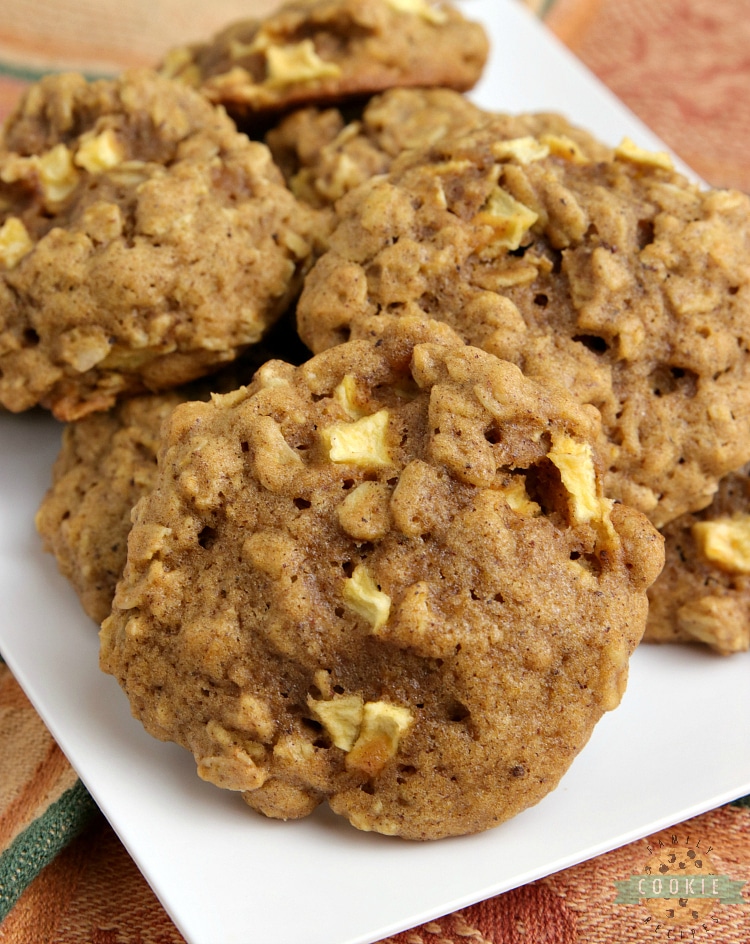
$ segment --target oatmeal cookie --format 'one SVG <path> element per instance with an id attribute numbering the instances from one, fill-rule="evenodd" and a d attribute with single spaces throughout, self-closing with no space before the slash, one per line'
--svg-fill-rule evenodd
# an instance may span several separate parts
<path id="1" fill-rule="evenodd" d="M 487 115 L 458 92 L 446 88 L 418 89 L 396 88 L 373 97 L 364 108 L 360 116 L 347 121 L 344 112 L 336 108 L 304 108 L 293 112 L 267 133 L 265 139 L 292 192 L 306 202 L 320 208 L 329 206 L 354 187 L 376 175 L 386 173 L 397 156 L 406 149 L 426 146 L 449 134 L 457 135 L 474 129 Z"/>
<path id="2" fill-rule="evenodd" d="M 172 409 L 187 398 L 180 390 L 160 394 L 150 394 L 128 398 L 107 412 L 97 412 L 65 426 L 61 449 L 52 470 L 52 485 L 44 497 L 36 516 L 36 527 L 44 542 L 44 548 L 55 556 L 60 571 L 72 584 L 86 613 L 98 624 L 109 614 L 116 584 L 124 569 L 131 511 L 136 502 L 152 488 L 155 477 L 160 428 Z"/>
<path id="3" fill-rule="evenodd" d="M 334 108 L 308 108 L 295 111 L 268 132 L 265 139 L 290 188 L 298 198 L 318 208 L 330 207 L 347 192 L 376 175 L 386 173 L 396 157 L 406 150 L 428 147 L 443 139 L 461 136 L 491 119 L 497 134 L 510 139 L 533 135 L 555 135 L 568 137 L 591 159 L 606 159 L 612 152 L 584 131 L 568 123 L 562 116 L 552 113 L 492 115 L 472 104 L 464 95 L 447 88 L 426 89 L 392 89 L 372 98 L 359 116 L 346 120 L 342 111 Z"/>
<path id="4" fill-rule="evenodd" d="M 47 77 L 29 89 L 7 123 L 0 144 L 0 403 L 15 412 L 41 404 L 68 421 L 111 406 L 119 395 L 170 388 L 212 371 L 258 340 L 298 291 L 310 252 L 311 210 L 299 204 L 288 190 L 265 145 L 238 133 L 227 115 L 187 87 L 144 70 L 127 73 L 117 79 L 88 82 L 74 73 Z"/>
<path id="5" fill-rule="evenodd" d="M 702 642 L 723 655 L 750 649 L 750 465 L 722 479 L 713 503 L 701 512 L 682 516 L 663 528 L 666 561 L 664 570 L 649 591 L 650 606 L 644 642 Z"/>
<path id="6" fill-rule="evenodd" d="M 664 563 L 661 538 L 643 515 L 603 498 L 591 443 L 597 413 L 524 377 L 518 368 L 464 343 L 444 324 L 401 320 L 375 341 L 359 340 L 332 348 L 298 367 L 270 361 L 241 392 L 176 408 L 165 427 L 156 488 L 136 506 L 125 573 L 101 633 L 101 666 L 122 684 L 135 715 L 155 737 L 176 742 L 193 752 L 201 778 L 240 793 L 251 807 L 271 817 L 304 817 L 323 800 L 358 828 L 422 840 L 485 830 L 536 802 L 554 788 L 603 713 L 621 701 L 629 658 L 646 625 L 646 589 Z"/>
<path id="7" fill-rule="evenodd" d="M 211 101 L 222 104 L 237 118 L 276 114 L 302 105 L 328 103 L 367 96 L 395 86 L 444 86 L 466 91 L 480 78 L 488 53 L 488 40 L 480 24 L 469 21 L 450 5 L 429 0 L 292 0 L 263 19 L 248 19 L 231 24 L 210 41 L 176 49 L 167 55 L 160 71 L 200 88 Z"/>
<path id="8" fill-rule="evenodd" d="M 226 393 L 250 381 L 255 371 L 266 361 L 282 355 L 298 364 L 304 360 L 289 317 L 275 324 L 269 335 L 216 375 L 162 394 L 147 394 L 124 399 L 108 412 L 96 412 L 65 426 L 59 454 L 52 469 L 52 482 L 36 514 L 36 526 L 46 550 L 54 555 L 61 573 L 72 583 L 86 613 L 98 624 L 109 614 L 116 585 L 124 570 L 132 508 L 154 485 L 162 424 L 177 404 L 190 400 L 207 400 L 212 392 Z"/>
<path id="9" fill-rule="evenodd" d="M 750 460 L 750 198 L 738 192 L 700 189 L 675 172 L 667 155 L 645 152 L 627 140 L 606 159 L 590 155 L 567 134 L 528 134 L 511 140 L 492 120 L 460 139 L 445 139 L 427 149 L 404 152 L 386 175 L 359 186 L 336 203 L 337 223 L 326 252 L 310 272 L 297 310 L 301 338 L 316 352 L 347 339 L 377 336 L 388 322 L 405 316 L 443 319 L 468 342 L 518 364 L 526 374 L 555 384 L 602 411 L 607 493 L 648 514 L 657 526 L 709 504 L 720 478 Z"/>

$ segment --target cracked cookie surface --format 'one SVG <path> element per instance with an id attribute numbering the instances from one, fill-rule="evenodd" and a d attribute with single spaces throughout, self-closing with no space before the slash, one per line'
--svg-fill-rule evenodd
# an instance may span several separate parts
<path id="1" fill-rule="evenodd" d="M 327 351 L 296 368 L 277 360 L 264 364 L 247 390 L 176 408 L 167 424 L 156 486 L 136 507 L 126 570 L 101 633 L 101 666 L 116 677 L 148 732 L 192 751 L 200 777 L 241 794 L 251 807 L 274 818 L 300 818 L 324 801 L 358 828 L 423 840 L 487 829 L 536 802 L 554 788 L 604 712 L 619 704 L 630 656 L 646 624 L 646 588 L 663 564 L 662 539 L 642 515 L 603 498 L 591 441 L 598 421 L 595 412 L 524 377 L 517 367 L 464 344 L 445 324 L 401 321 L 376 341 L 355 341 Z"/>
<path id="2" fill-rule="evenodd" d="M 428 0 L 293 0 L 265 18 L 239 21 L 228 26 L 210 41 L 172 50 L 161 66 L 163 72 L 201 89 L 208 98 L 224 105 L 237 118 L 277 113 L 306 104 L 330 103 L 364 97 L 394 86 L 444 86 L 466 91 L 478 81 L 488 53 L 488 42 L 482 26 L 468 20 L 453 6 Z"/>
<path id="3" fill-rule="evenodd" d="M 290 194 L 266 147 L 239 134 L 225 113 L 185 86 L 141 69 L 115 79 L 89 82 L 74 73 L 47 77 L 29 89 L 6 124 L 0 148 L 0 403 L 15 412 L 41 404 L 66 421 L 112 406 L 119 395 L 172 387 L 213 371 L 263 335 L 298 290 L 310 251 L 310 212 Z"/>
<path id="4" fill-rule="evenodd" d="M 400 155 L 385 177 L 376 178 L 345 195 L 336 205 L 337 221 L 328 250 L 310 272 L 297 310 L 300 335 L 315 352 L 347 339 L 377 336 L 387 322 L 406 316 L 443 319 L 467 341 L 521 366 L 526 374 L 560 386 L 602 411 L 607 493 L 648 514 L 657 526 L 709 504 L 719 479 L 750 459 L 750 199 L 740 192 L 701 190 L 674 171 L 667 155 L 651 154 L 626 141 L 604 160 L 564 134 L 527 134 L 511 140 L 491 119 L 474 132 Z"/>

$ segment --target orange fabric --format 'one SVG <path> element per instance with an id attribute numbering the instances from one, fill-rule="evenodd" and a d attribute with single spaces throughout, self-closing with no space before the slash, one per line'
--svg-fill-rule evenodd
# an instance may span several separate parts
<path id="1" fill-rule="evenodd" d="M 5 667 L 0 667 L 0 789 L 0 854 L 4 851 L 25 828 L 76 782 L 76 775 L 16 682 Z"/>
<path id="2" fill-rule="evenodd" d="M 65 849 L 28 888 L 0 928 L 0 943 L 5 944 L 141 944 L 182 944 L 184 940 L 103 817 L 98 816 L 87 832 Z"/>
<path id="3" fill-rule="evenodd" d="M 750 808 L 725 807 L 708 813 L 597 858 L 386 940 L 383 944 L 501 944 L 636 944 L 680 941 L 679 925 L 656 921 L 644 904 L 615 904 L 616 882 L 641 873 L 651 854 L 650 849 L 658 849 L 660 841 L 667 848 L 701 840 L 701 848 L 713 847 L 710 854 L 716 869 L 746 883 L 750 878 Z M 746 905 L 716 904 L 705 919 L 682 929 L 683 941 L 706 941 L 712 944 L 746 944 L 750 939 L 750 911 L 745 887 Z"/>
<path id="4" fill-rule="evenodd" d="M 732 187 L 750 192 L 750 163 L 747 158 L 750 142 L 750 18 L 747 0 L 557 0 L 547 14 L 547 23 L 577 56 L 698 173 L 715 186 Z"/>
<path id="5" fill-rule="evenodd" d="M 750 939 L 750 808 L 724 807 L 572 868 L 386 939 L 380 944 L 613 944 L 666 944 L 679 939 L 680 927 L 655 922 L 644 904 L 629 905 L 615 904 L 616 882 L 640 873 L 660 839 L 668 847 L 675 836 L 679 843 L 701 839 L 704 847 L 710 846 L 712 861 L 721 873 L 748 883 L 743 891 L 746 905 L 716 904 L 705 921 L 693 926 L 696 935 L 682 929 L 686 941 L 704 940 L 709 944 L 746 944 Z M 60 854 L 28 889 L 0 928 L 0 944 L 180 944 L 184 941 L 106 822 L 99 816 L 87 832 Z"/>

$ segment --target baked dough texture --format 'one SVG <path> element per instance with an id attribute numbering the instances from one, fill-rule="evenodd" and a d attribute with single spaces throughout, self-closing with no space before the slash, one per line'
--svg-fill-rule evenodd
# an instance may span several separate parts
<path id="1" fill-rule="evenodd" d="M 350 117 L 350 111 L 331 107 L 306 107 L 292 112 L 267 133 L 265 139 L 290 188 L 299 199 L 319 208 L 329 207 L 355 186 L 389 170 L 394 159 L 406 149 L 429 146 L 449 134 L 458 135 L 471 130 L 486 119 L 486 114 L 461 94 L 448 88 L 393 88 L 368 100 L 358 117 Z"/>
<path id="2" fill-rule="evenodd" d="M 683 515 L 663 528 L 666 562 L 662 573 L 649 591 L 649 612 L 644 642 L 700 642 L 725 655 L 748 650 L 750 646 L 750 465 L 722 479 L 711 505 L 699 513 Z"/>
<path id="3" fill-rule="evenodd" d="M 568 135 L 541 133 L 510 139 L 492 118 L 476 131 L 398 156 L 388 173 L 355 188 L 338 201 L 330 248 L 309 273 L 297 310 L 301 338 L 316 353 L 349 338 L 375 338 L 391 320 L 405 317 L 436 318 L 446 322 L 470 343 L 519 365 L 526 374 L 572 392 L 580 402 L 597 406 L 603 417 L 606 493 L 646 513 L 657 526 L 709 504 L 720 479 L 750 460 L 750 200 L 739 192 L 701 189 L 674 171 L 667 155 L 646 152 L 626 140 L 605 159 L 590 155 Z"/>
<path id="4" fill-rule="evenodd" d="M 488 41 L 482 25 L 467 20 L 454 6 L 429 0 L 292 0 L 264 18 L 242 20 L 231 24 L 209 41 L 171 50 L 160 70 L 200 89 L 211 101 L 222 104 L 238 119 L 278 114 L 300 105 L 329 103 L 365 97 L 395 86 L 443 86 L 465 91 L 478 81 L 488 56 Z"/>
<path id="5" fill-rule="evenodd" d="M 172 409 L 185 399 L 179 392 L 172 392 L 137 396 L 125 400 L 110 411 L 94 413 L 65 427 L 60 452 L 52 470 L 53 483 L 44 498 L 36 515 L 36 526 L 47 551 L 54 554 L 61 572 L 72 584 L 86 613 L 98 624 L 109 614 L 114 591 L 125 565 L 131 510 L 137 501 L 154 486 L 160 427 Z"/>
<path id="6" fill-rule="evenodd" d="M 358 117 L 351 117 L 351 109 L 305 108 L 293 112 L 267 133 L 265 140 L 296 197 L 318 208 L 332 207 L 343 195 L 374 176 L 388 171 L 396 157 L 406 150 L 429 147 L 441 140 L 466 134 L 492 118 L 497 135 L 510 139 L 546 135 L 568 141 L 593 160 L 611 157 L 611 150 L 558 114 L 546 113 L 492 115 L 474 105 L 462 94 L 447 88 L 412 89 L 395 88 L 371 98 Z"/>
<path id="7" fill-rule="evenodd" d="M 40 504 L 35 521 L 46 550 L 55 556 L 60 572 L 71 582 L 86 612 L 98 625 L 109 615 L 117 582 L 124 571 L 132 508 L 155 484 L 161 426 L 177 404 L 190 400 L 207 400 L 212 393 L 226 393 L 250 381 L 256 369 L 283 350 L 285 358 L 303 361 L 290 316 L 286 314 L 258 344 L 216 374 L 168 392 L 125 398 L 107 412 L 96 412 L 64 426 L 60 451 L 53 467 L 51 484 Z"/>
<path id="8" fill-rule="evenodd" d="M 646 589 L 663 565 L 662 539 L 643 515 L 603 498 L 592 440 L 598 420 L 595 412 L 524 377 L 517 367 L 462 343 L 447 325 L 403 318 L 376 341 L 360 340 L 337 346 L 295 368 L 278 360 L 263 365 L 248 388 L 174 409 L 163 433 L 156 487 L 136 505 L 125 573 L 101 632 L 101 666 L 122 684 L 135 715 L 154 737 L 177 742 L 193 753 L 201 778 L 241 794 L 251 807 L 273 818 L 302 818 L 324 801 L 358 828 L 419 840 L 485 830 L 535 803 L 556 786 L 603 712 L 618 705 L 625 686 L 629 656 L 641 638 L 646 618 Z"/>
<path id="9" fill-rule="evenodd" d="M 225 113 L 182 84 L 141 69 L 113 79 L 88 82 L 76 73 L 46 77 L 28 90 L 6 125 L 0 147 L 0 404 L 15 412 L 41 404 L 66 421 L 112 406 L 120 395 L 171 388 L 217 369 L 260 338 L 298 292 L 311 250 L 311 211 L 300 205 L 287 189 L 265 146 L 240 134 Z"/>

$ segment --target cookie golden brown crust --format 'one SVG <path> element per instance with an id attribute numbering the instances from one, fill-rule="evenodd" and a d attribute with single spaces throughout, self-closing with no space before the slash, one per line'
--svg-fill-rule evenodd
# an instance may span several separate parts
<path id="1" fill-rule="evenodd" d="M 447 88 L 415 89 L 390 89 L 370 99 L 359 116 L 347 121 L 341 110 L 308 108 L 295 111 L 267 133 L 265 140 L 290 187 L 297 197 L 318 208 L 330 207 L 347 192 L 376 175 L 386 173 L 396 158 L 406 150 L 429 147 L 441 140 L 461 136 L 492 119 L 496 135 L 506 138 L 548 135 L 568 141 L 591 159 L 608 159 L 612 151 L 556 113 L 493 115 L 473 105 L 464 95 Z"/>
<path id="2" fill-rule="evenodd" d="M 165 429 L 156 488 L 136 506 L 126 571 L 101 634 L 101 665 L 124 686 L 134 713 L 154 736 L 182 744 L 194 754 L 201 778 L 242 794 L 249 805 L 271 817 L 303 817 L 323 800 L 359 828 L 421 840 L 487 829 L 537 801 L 554 788 L 604 711 L 617 706 L 625 686 L 628 658 L 641 637 L 646 617 L 646 588 L 663 564 L 661 538 L 642 515 L 603 499 L 590 440 L 598 421 L 594 412 L 525 378 L 516 367 L 462 343 L 446 325 L 401 321 L 375 342 L 355 341 L 324 352 L 296 369 L 277 360 L 263 366 L 248 390 L 176 408 Z"/>
<path id="3" fill-rule="evenodd" d="M 165 59 L 161 71 L 201 89 L 210 100 L 224 105 L 236 117 L 273 114 L 306 104 L 333 104 L 342 100 L 368 96 L 394 86 L 444 86 L 466 91 L 480 78 L 488 53 L 488 41 L 481 25 L 468 21 L 452 6 L 427 0 L 293 0 L 263 19 L 234 22 L 209 42 L 173 50 Z"/>
<path id="4" fill-rule="evenodd" d="M 281 356 L 298 364 L 310 356 L 299 344 L 289 312 L 260 343 L 250 347 L 247 353 L 213 376 L 162 394 L 148 394 L 125 399 L 109 411 L 95 413 L 65 425 L 60 452 L 52 469 L 52 482 L 37 511 L 36 524 L 46 550 L 54 555 L 61 573 L 71 582 L 87 614 L 98 624 L 109 615 L 116 585 L 125 566 L 132 507 L 154 486 L 161 427 L 174 406 L 189 400 L 207 400 L 212 392 L 226 393 L 248 382 L 264 361 Z"/>
<path id="5" fill-rule="evenodd" d="M 119 79 L 88 82 L 76 75 L 50 76 L 29 89 L 6 125 L 0 157 L 0 403 L 16 412 L 41 403 L 65 421 L 111 406 L 119 395 L 170 388 L 212 371 L 260 338 L 298 290 L 310 251 L 310 213 L 289 192 L 266 147 L 239 134 L 225 113 L 185 86 L 144 70 L 124 74 Z"/>
<path id="6" fill-rule="evenodd" d="M 390 90 L 372 98 L 367 104 L 360 117 L 347 122 L 341 110 L 333 108 L 318 109 L 310 107 L 293 112 L 268 133 L 265 139 L 292 192 L 300 199 L 318 208 L 329 207 L 355 186 L 389 170 L 394 159 L 406 149 L 427 146 L 449 134 L 457 135 L 472 130 L 486 115 L 459 93 L 445 88 L 421 89 L 399 89 Z"/>
<path id="7" fill-rule="evenodd" d="M 109 615 L 116 585 L 125 566 L 131 511 L 136 502 L 152 488 L 156 474 L 156 463 L 161 425 L 174 407 L 184 400 L 177 392 L 132 397 L 108 412 L 94 414 L 65 426 L 60 453 L 53 468 L 53 484 L 41 503 L 35 522 L 46 550 L 54 554 L 61 572 L 73 585 L 87 614 L 98 624 Z"/>
<path id="8" fill-rule="evenodd" d="M 725 655 L 747 650 L 750 646 L 750 466 L 723 478 L 711 506 L 698 513 L 684 515 L 663 528 L 666 560 L 664 570 L 649 591 L 650 606 L 644 642 L 700 642 Z"/>
<path id="9" fill-rule="evenodd" d="M 626 142 L 606 159 L 589 152 L 567 134 L 530 134 L 509 140 L 502 126 L 492 119 L 471 134 L 400 155 L 385 178 L 377 178 L 345 195 L 336 205 L 338 223 L 330 238 L 330 249 L 310 272 L 297 310 L 301 338 L 316 352 L 348 338 L 375 337 L 389 321 L 405 316 L 442 319 L 469 342 L 518 364 L 527 375 L 555 383 L 602 411 L 607 493 L 648 514 L 657 526 L 709 503 L 719 479 L 750 459 L 750 227 L 750 198 L 737 192 L 701 190 L 673 171 L 667 156 L 649 154 Z"/>

